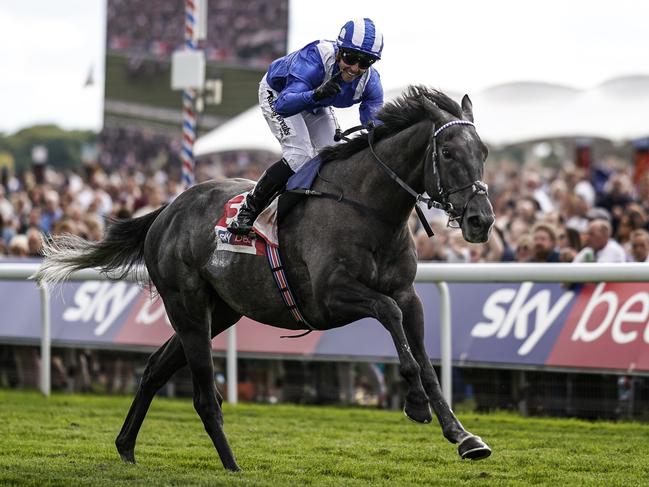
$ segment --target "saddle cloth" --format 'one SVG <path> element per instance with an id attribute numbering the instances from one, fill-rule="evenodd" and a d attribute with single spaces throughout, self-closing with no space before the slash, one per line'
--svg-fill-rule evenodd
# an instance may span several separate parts
<path id="1" fill-rule="evenodd" d="M 223 217 L 216 223 L 215 230 L 218 238 L 217 243 L 217 249 L 222 250 L 260 255 L 266 255 L 264 242 L 275 247 L 279 247 L 278 228 L 278 223 L 304 195 L 287 192 L 273 199 L 269 205 L 258 216 L 253 226 L 256 235 L 261 238 L 236 235 L 231 234 L 227 229 L 228 224 L 235 218 L 247 193 L 245 192 L 234 197 L 226 203 Z M 322 163 L 320 157 L 316 156 L 301 167 L 288 181 L 286 187 L 286 191 L 297 190 L 305 190 L 310 189 L 317 175 Z"/>
<path id="2" fill-rule="evenodd" d="M 228 231 L 227 228 L 231 221 L 235 219 L 248 192 L 245 192 L 230 199 L 225 205 L 223 214 L 214 227 L 217 238 L 217 250 L 222 250 L 232 252 L 243 253 L 263 256 L 266 255 L 266 246 L 264 240 L 256 236 L 240 235 L 235 235 Z"/>
<path id="3" fill-rule="evenodd" d="M 252 237 L 245 235 L 235 235 L 227 230 L 228 224 L 236 217 L 247 194 L 243 193 L 232 198 L 226 203 L 223 215 L 214 226 L 217 238 L 217 250 L 220 250 L 266 256 L 272 273 L 283 301 L 297 323 L 302 323 L 309 331 L 314 329 L 303 316 L 295 299 L 286 277 L 279 249 L 279 243 L 277 235 L 277 197 L 271 203 L 257 219 L 253 226 L 256 235 Z"/>
<path id="4" fill-rule="evenodd" d="M 317 156 L 312 159 L 301 166 L 295 174 L 289 178 L 286 187 L 287 190 L 302 189 L 309 189 L 311 188 L 321 166 L 322 162 L 320 156 Z"/>

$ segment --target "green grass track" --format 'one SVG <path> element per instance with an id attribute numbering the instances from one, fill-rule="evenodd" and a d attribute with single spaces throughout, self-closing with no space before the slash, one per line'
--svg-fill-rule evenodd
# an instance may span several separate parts
<path id="1" fill-rule="evenodd" d="M 634 486 L 649 485 L 649 425 L 636 423 L 589 422 L 559 419 L 525 419 L 512 414 L 479 415 L 470 413 L 459 415 L 466 427 L 483 438 L 494 449 L 491 457 L 480 462 L 462 461 L 451 444 L 442 438 L 438 425 L 414 425 L 400 413 L 369 409 L 257 404 L 224 405 L 225 429 L 242 472 L 225 472 L 189 400 L 156 398 L 144 423 L 136 449 L 137 465 L 121 463 L 113 444 L 129 406 L 131 397 L 56 394 L 47 400 L 35 392 L 0 391 L 0 485 L 121 486 L 189 485 L 348 486 L 448 485 L 511 486 Z"/>

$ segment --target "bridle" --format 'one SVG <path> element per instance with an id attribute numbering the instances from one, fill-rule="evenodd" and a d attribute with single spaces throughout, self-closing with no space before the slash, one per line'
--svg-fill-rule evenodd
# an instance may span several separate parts
<path id="1" fill-rule="evenodd" d="M 438 205 L 437 207 L 445 211 L 449 216 L 448 226 L 451 226 L 451 222 L 456 222 L 459 228 L 463 221 L 464 215 L 472 199 L 477 195 L 487 195 L 488 191 L 488 185 L 484 182 L 480 180 L 476 180 L 463 186 L 444 191 L 442 186 L 441 175 L 438 167 L 439 159 L 437 148 L 437 137 L 442 131 L 451 126 L 458 125 L 468 125 L 475 128 L 474 123 L 464 120 L 453 120 L 436 129 L 433 123 L 433 132 L 426 152 L 425 158 L 429 157 L 428 152 L 432 158 L 433 173 L 436 175 L 437 199 L 433 201 L 433 206 Z M 460 213 L 455 213 L 455 209 L 448 198 L 452 195 L 470 188 L 472 188 L 472 193 L 465 203 Z M 429 208 L 432 206 L 428 202 Z"/>
<path id="2" fill-rule="evenodd" d="M 373 142 L 374 125 L 368 126 L 368 143 L 371 153 L 386 173 L 416 200 L 415 209 L 428 235 L 433 236 L 432 230 L 418 203 L 421 202 L 426 204 L 428 208 L 435 208 L 443 210 L 449 217 L 447 226 L 460 229 L 469 204 L 476 195 L 488 195 L 488 185 L 479 179 L 460 187 L 444 190 L 439 169 L 439 159 L 437 147 L 437 136 L 443 131 L 449 127 L 457 125 L 467 125 L 475 127 L 472 122 L 465 120 L 453 120 L 436 129 L 434 123 L 431 135 L 424 157 L 424 169 L 428 158 L 432 158 L 432 167 L 436 182 L 437 195 L 425 198 L 422 193 L 418 193 L 397 175 L 374 151 Z M 448 198 L 454 194 L 468 189 L 472 187 L 472 193 L 459 213 Z"/>

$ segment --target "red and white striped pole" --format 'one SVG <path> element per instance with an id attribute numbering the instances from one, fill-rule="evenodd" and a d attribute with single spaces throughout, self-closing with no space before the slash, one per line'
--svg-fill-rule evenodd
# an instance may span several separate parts
<path id="1" fill-rule="evenodd" d="M 196 102 L 198 91 L 194 89 L 184 89 L 182 94 L 183 106 L 182 139 L 181 160 L 182 158 L 182 177 L 186 189 L 194 184 L 194 168 L 195 164 L 193 152 L 194 143 L 196 139 L 197 123 Z M 195 0 L 185 0 L 185 50 L 196 51 L 198 47 L 197 34 L 197 10 Z"/>

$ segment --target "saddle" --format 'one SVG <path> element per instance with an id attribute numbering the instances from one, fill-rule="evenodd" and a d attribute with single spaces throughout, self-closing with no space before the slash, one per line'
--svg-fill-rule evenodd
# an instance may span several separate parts
<path id="1" fill-rule="evenodd" d="M 311 190 L 311 189 L 322 163 L 321 157 L 317 156 L 304 164 L 293 176 L 288 179 L 285 191 L 274 198 L 271 202 L 260 214 L 257 218 L 253 226 L 256 233 L 268 243 L 275 246 L 279 246 L 278 234 L 277 232 L 278 226 L 293 208 L 306 196 L 320 194 Z"/>

